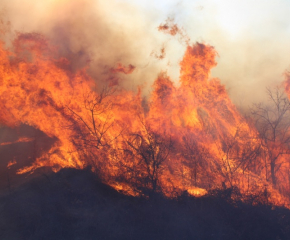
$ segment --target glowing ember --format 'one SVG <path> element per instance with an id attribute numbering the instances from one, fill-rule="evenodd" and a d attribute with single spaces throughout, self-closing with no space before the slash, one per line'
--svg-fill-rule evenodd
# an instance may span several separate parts
<path id="1" fill-rule="evenodd" d="M 186 191 L 188 191 L 188 193 L 194 196 L 202 196 L 207 194 L 207 191 L 205 189 L 199 188 L 190 188 Z"/>

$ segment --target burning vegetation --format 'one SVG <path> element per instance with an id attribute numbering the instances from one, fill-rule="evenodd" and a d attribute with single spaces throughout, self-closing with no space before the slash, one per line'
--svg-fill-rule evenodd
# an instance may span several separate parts
<path id="1" fill-rule="evenodd" d="M 216 64 L 215 58 L 217 54 L 214 48 L 208 45 L 199 43 L 188 44 L 180 66 L 180 79 L 176 86 L 166 73 L 161 73 L 156 77 L 151 95 L 144 100 L 142 96 L 142 88 L 137 92 L 127 90 L 109 82 L 106 86 L 99 84 L 86 72 L 86 68 L 76 71 L 70 71 L 69 59 L 55 57 L 57 50 L 49 45 L 48 41 L 40 34 L 19 34 L 15 40 L 13 49 L 5 50 L 4 43 L 0 45 L 0 123 L 12 128 L 25 124 L 41 131 L 51 138 L 56 139 L 50 149 L 35 159 L 32 165 L 19 169 L 18 174 L 31 173 L 40 167 L 49 167 L 56 171 L 65 168 L 74 168 L 81 169 L 89 165 L 103 182 L 126 194 L 148 196 L 157 191 L 168 197 L 178 197 L 186 192 L 197 197 L 215 189 L 239 189 L 241 201 L 252 199 L 253 204 L 266 201 L 272 204 L 289 207 L 290 187 L 289 159 L 290 139 L 290 102 L 282 90 L 269 91 L 270 105 L 257 105 L 253 108 L 251 119 L 247 119 L 241 115 L 231 101 L 224 87 L 219 80 L 210 78 L 210 71 Z M 136 66 L 119 63 L 116 68 L 111 68 L 112 74 L 120 73 L 131 74 Z M 177 25 L 167 23 L 158 28 L 173 35 L 180 31 Z M 285 84 L 286 93 L 289 93 L 290 78 L 288 76 Z M 28 138 L 21 138 L 18 142 L 33 141 Z M 7 166 L 18 165 L 13 159 Z M 0 143 L 1 147 L 11 143 Z"/>

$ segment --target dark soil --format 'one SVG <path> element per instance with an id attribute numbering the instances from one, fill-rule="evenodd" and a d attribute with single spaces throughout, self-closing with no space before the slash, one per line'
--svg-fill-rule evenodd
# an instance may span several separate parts
<path id="1" fill-rule="evenodd" d="M 34 240 L 44 240 L 49 239 L 58 240 L 83 240 L 92 239 L 108 240 L 112 239 L 137 240 L 172 240 L 192 239 L 235 240 L 242 239 L 246 240 L 255 239 L 267 240 L 290 239 L 290 210 L 261 204 L 256 206 L 240 202 L 230 202 L 225 194 L 215 194 L 197 198 L 191 197 L 185 194 L 177 199 L 168 199 L 157 193 L 149 199 L 126 196 L 101 183 L 95 174 L 88 170 L 64 169 L 57 173 L 41 174 L 25 182 L 0 198 L 0 240 L 24 239 Z"/>

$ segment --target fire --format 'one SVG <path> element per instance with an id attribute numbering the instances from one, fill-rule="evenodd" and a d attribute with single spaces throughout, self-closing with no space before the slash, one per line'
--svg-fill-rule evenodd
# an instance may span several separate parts
<path id="1" fill-rule="evenodd" d="M 15 159 L 10 161 L 9 161 L 7 165 L 8 170 L 11 166 L 12 166 L 18 163 L 16 161 Z"/>
<path id="2" fill-rule="evenodd" d="M 21 137 L 23 138 L 19 138 L 18 140 L 11 142 L 4 142 L 0 143 L 0 146 L 3 146 L 17 143 L 22 142 L 28 142 L 33 141 L 33 139 L 25 137 Z"/>
<path id="3" fill-rule="evenodd" d="M 208 193 L 207 192 L 205 189 L 194 187 L 196 188 L 190 188 L 187 190 L 189 194 L 193 195 L 194 196 L 202 196 Z"/>
<path id="4" fill-rule="evenodd" d="M 180 63 L 180 79 L 177 85 L 164 73 L 160 73 L 153 85 L 153 90 L 147 101 L 143 101 L 141 96 L 142 88 L 137 93 L 122 89 L 118 85 L 109 83 L 107 87 L 99 85 L 90 77 L 85 68 L 72 73 L 68 63 L 69 59 L 55 58 L 57 49 L 51 47 L 46 39 L 38 34 L 19 34 L 14 43 L 14 50 L 7 51 L 2 43 L 0 47 L 0 122 L 10 127 L 16 127 L 20 124 L 26 124 L 42 131 L 48 136 L 58 139 L 49 151 L 40 157 L 32 165 L 18 170 L 19 174 L 31 172 L 40 167 L 50 167 L 55 171 L 68 167 L 81 168 L 89 166 L 108 184 L 123 192 L 134 195 L 150 195 L 150 191 L 159 191 L 172 198 L 185 191 L 196 196 L 205 195 L 209 189 L 238 187 L 245 196 L 265 188 L 265 172 L 255 170 L 262 161 L 260 153 L 261 146 L 256 129 L 243 118 L 231 101 L 219 79 L 211 79 L 210 72 L 216 64 L 215 58 L 218 54 L 213 47 L 199 43 L 188 45 L 182 61 Z M 271 184 L 267 184 L 267 191 L 272 192 L 269 201 L 279 205 L 285 205 L 289 203 Z M 132 64 L 127 67 L 120 63 L 111 72 L 130 74 L 135 68 Z M 175 24 L 171 30 L 169 25 L 162 25 L 159 29 L 175 35 L 178 29 Z M 30 141 L 30 139 L 20 139 L 15 142 Z M 15 163 L 11 162 L 8 167 Z"/>

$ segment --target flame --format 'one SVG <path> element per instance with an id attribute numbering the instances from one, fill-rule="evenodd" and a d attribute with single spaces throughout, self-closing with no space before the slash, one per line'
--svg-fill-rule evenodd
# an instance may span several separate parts
<path id="1" fill-rule="evenodd" d="M 7 167 L 8 169 L 12 166 L 16 164 L 17 164 L 16 160 L 14 159 L 8 162 Z"/>
<path id="2" fill-rule="evenodd" d="M 32 138 L 22 137 L 17 140 L 12 142 L 4 142 L 0 143 L 0 146 L 3 146 L 17 143 L 22 142 L 30 142 L 34 140 Z"/>
<path id="3" fill-rule="evenodd" d="M 265 173 L 256 171 L 250 160 L 254 158 L 261 162 L 257 154 L 260 144 L 257 132 L 239 113 L 231 101 L 219 79 L 209 77 L 211 69 L 216 66 L 215 58 L 218 54 L 212 46 L 198 43 L 188 47 L 180 64 L 180 78 L 177 86 L 164 72 L 159 75 L 153 85 L 153 90 L 147 102 L 142 101 L 142 88 L 136 93 L 120 88 L 114 84 L 104 88 L 99 85 L 87 73 L 85 68 L 73 73 L 69 68 L 68 59 L 55 58 L 57 49 L 51 47 L 46 39 L 38 34 L 19 34 L 14 43 L 14 50 L 8 51 L 0 44 L 0 122 L 10 127 L 16 127 L 22 123 L 29 125 L 58 140 L 49 151 L 37 159 L 32 165 L 18 170 L 19 174 L 31 172 L 41 167 L 50 167 L 55 171 L 68 167 L 83 168 L 90 165 L 103 181 L 119 190 L 132 195 L 146 194 L 146 191 L 160 191 L 169 197 L 174 197 L 185 191 L 195 196 L 203 196 L 208 190 L 221 187 L 238 187 L 244 196 L 265 188 Z M 269 200 L 278 205 L 287 205 L 289 201 L 268 183 L 267 188 L 271 193 Z M 112 69 L 113 73 L 121 72 L 129 75 L 134 69 L 133 64 L 125 68 L 120 62 L 117 67 Z M 168 24 L 158 28 L 174 35 L 177 28 L 173 25 L 172 30 Z M 27 141 L 23 139 L 16 142 Z"/>
<path id="4" fill-rule="evenodd" d="M 203 196 L 207 194 L 207 191 L 206 190 L 201 188 L 193 187 L 194 188 L 190 188 L 187 190 L 189 194 L 190 194 L 197 197 L 199 196 Z"/>

